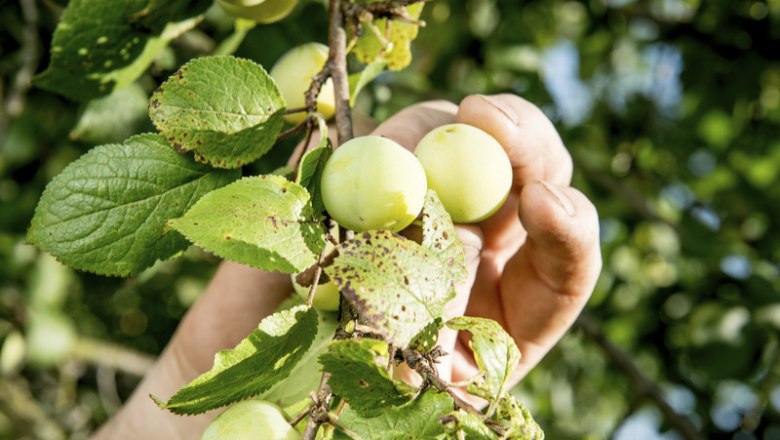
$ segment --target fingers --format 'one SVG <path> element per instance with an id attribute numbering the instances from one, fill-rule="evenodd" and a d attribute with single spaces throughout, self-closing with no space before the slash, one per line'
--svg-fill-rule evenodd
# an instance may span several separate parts
<path id="1" fill-rule="evenodd" d="M 479 128 L 494 136 L 505 149 L 514 169 L 515 185 L 519 187 L 534 181 L 547 181 L 559 184 L 569 184 L 572 170 L 572 160 L 553 125 L 539 108 L 518 96 L 506 94 L 493 96 L 473 95 L 466 98 L 460 104 L 456 120 Z"/>
<path id="2" fill-rule="evenodd" d="M 519 216 L 528 234 L 525 242 L 516 255 L 509 260 L 500 279 L 499 299 L 504 311 L 503 322 L 518 344 L 523 355 L 519 375 L 523 375 L 538 362 L 572 324 L 587 301 L 596 283 L 602 264 L 599 242 L 598 217 L 595 207 L 582 193 L 570 187 L 543 182 L 527 184 L 521 193 Z"/>
<path id="3" fill-rule="evenodd" d="M 382 136 L 392 139 L 411 151 L 413 151 L 422 137 L 434 128 L 455 122 L 458 107 L 450 102 L 442 100 L 438 101 L 430 101 L 410 106 L 396 114 L 386 121 L 373 131 L 373 135 Z"/>

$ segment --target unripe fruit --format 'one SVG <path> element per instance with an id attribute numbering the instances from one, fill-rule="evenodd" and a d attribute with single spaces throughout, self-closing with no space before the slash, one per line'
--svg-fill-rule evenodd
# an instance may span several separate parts
<path id="1" fill-rule="evenodd" d="M 301 434 L 289 424 L 276 406 L 267 402 L 256 400 L 248 400 L 237 403 L 222 413 L 207 427 L 202 436 L 201 440 L 253 440 L 257 439 L 272 440 L 297 440 L 301 438 Z"/>
<path id="2" fill-rule="evenodd" d="M 286 102 L 289 109 L 300 108 L 306 106 L 305 94 L 311 85 L 312 79 L 323 68 L 327 61 L 329 51 L 328 47 L 318 43 L 308 43 L 291 49 L 278 60 L 269 73 L 276 82 Z M 335 114 L 335 94 L 332 80 L 328 79 L 321 88 L 317 100 L 317 111 L 327 120 Z M 305 112 L 284 115 L 284 119 L 291 124 L 298 124 L 306 118 Z"/>
<path id="3" fill-rule="evenodd" d="M 319 283 L 316 290 L 312 305 L 320 310 L 329 311 L 335 311 L 339 309 L 340 297 L 340 292 L 337 286 L 331 281 L 324 283 Z M 292 275 L 292 282 L 294 290 L 299 296 L 305 300 L 308 299 L 310 288 L 298 284 L 296 280 L 296 275 Z"/>
<path id="4" fill-rule="evenodd" d="M 392 140 L 377 136 L 364 136 L 347 142 L 337 149 L 324 168 L 321 181 L 322 199 L 328 212 L 340 225 L 358 232 L 381 229 L 397 232 L 412 223 L 419 214 L 422 208 L 427 187 L 425 173 L 419 162 L 412 153 Z"/>
<path id="5" fill-rule="evenodd" d="M 505 201 L 511 189 L 513 177 L 511 164 L 504 150 L 497 140 L 482 130 L 465 124 L 451 124 L 436 128 L 426 135 L 417 145 L 416 154 L 426 173 L 429 187 L 436 192 L 443 205 L 454 221 L 460 223 L 474 223 L 485 219 L 497 211 Z"/>
<path id="6" fill-rule="evenodd" d="M 297 0 L 217 0 L 217 3 L 228 13 L 234 16 L 255 21 L 262 24 L 270 24 L 281 20 L 291 13 L 299 1 Z"/>

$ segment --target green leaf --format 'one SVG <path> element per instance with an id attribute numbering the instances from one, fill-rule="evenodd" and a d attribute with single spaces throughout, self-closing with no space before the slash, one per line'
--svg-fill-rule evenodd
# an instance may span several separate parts
<path id="1" fill-rule="evenodd" d="M 429 389 L 412 401 L 400 407 L 391 407 L 383 409 L 379 416 L 371 418 L 363 418 L 351 408 L 347 408 L 339 419 L 339 425 L 358 435 L 363 439 L 368 440 L 428 440 L 436 438 L 444 433 L 444 429 L 439 419 L 453 410 L 453 402 L 448 394 Z M 336 430 L 333 440 L 342 440 L 352 438 L 343 432 Z"/>
<path id="2" fill-rule="evenodd" d="M 186 152 L 194 151 L 197 159 L 219 168 L 236 168 L 256 160 L 269 151 L 283 127 L 281 111 L 286 105 L 274 81 L 261 66 L 251 61 L 230 56 L 213 56 L 195 59 L 183 66 L 155 91 L 150 101 L 149 113 L 153 123 L 176 149 Z"/>
<path id="3" fill-rule="evenodd" d="M 317 314 L 314 309 L 304 306 L 299 306 L 289 310 L 278 312 L 264 319 L 252 333 L 232 350 L 223 350 L 216 354 L 213 368 L 180 390 L 167 402 L 157 401 L 158 405 L 177 414 L 199 414 L 249 397 L 256 396 L 287 377 L 302 358 L 314 340 L 317 329 Z"/>
<path id="4" fill-rule="evenodd" d="M 308 152 L 302 157 L 295 182 L 307 189 L 312 198 L 312 205 L 314 212 L 318 214 L 322 213 L 325 209 L 322 199 L 320 185 L 321 178 L 324 167 L 333 152 L 327 145 L 324 147 L 318 147 Z M 323 139 L 327 139 L 327 134 L 323 134 Z"/>
<path id="5" fill-rule="evenodd" d="M 182 234 L 195 244 L 223 258 L 265 270 L 276 270 L 288 273 L 299 272 L 315 263 L 324 244 L 324 229 L 314 215 L 307 192 L 304 188 L 280 176 L 268 175 L 246 178 L 206 195 L 182 217 L 168 222 L 169 226 Z"/>
<path id="6" fill-rule="evenodd" d="M 490 319 L 467 316 L 454 318 L 446 324 L 450 329 L 469 331 L 473 336 L 469 343 L 480 371 L 484 376 L 484 382 L 478 383 L 477 388 L 469 387 L 469 391 L 490 400 L 504 393 L 506 385 L 514 372 L 520 359 L 521 355 L 512 337 L 496 322 Z"/>
<path id="7" fill-rule="evenodd" d="M 70 134 L 71 139 L 89 142 L 94 144 L 120 142 L 136 133 L 138 128 L 148 121 L 146 110 L 148 103 L 148 95 L 140 85 L 134 83 L 127 87 L 117 90 L 109 95 L 102 98 L 90 101 L 87 105 L 77 124 Z"/>
<path id="8" fill-rule="evenodd" d="M 328 383 L 331 387 L 335 394 L 343 398 L 349 403 L 350 407 L 362 417 L 373 418 L 390 407 L 402 405 L 411 399 L 414 389 L 401 382 L 393 381 L 386 370 L 386 364 L 388 356 L 388 344 L 382 341 L 371 339 L 357 339 L 335 341 L 325 353 L 319 359 L 324 371 L 332 373 Z M 384 359 L 385 365 L 379 365 L 376 359 Z"/>
<path id="9" fill-rule="evenodd" d="M 458 439 L 458 432 L 462 433 L 463 438 L 470 440 L 499 440 L 498 435 L 487 426 L 482 418 L 474 414 L 459 411 L 455 411 L 444 417 L 444 423 L 445 429 L 450 436 L 449 438 Z"/>
<path id="10" fill-rule="evenodd" d="M 137 273 L 161 259 L 166 259 L 185 249 L 189 243 L 176 233 L 164 234 L 165 222 L 186 212 L 201 196 L 238 178 L 239 172 L 214 170 L 176 153 L 159 135 L 145 134 L 130 138 L 122 144 L 113 144 L 96 147 L 69 165 L 49 183 L 40 200 L 27 235 L 28 240 L 71 267 L 104 275 L 124 276 Z"/>
<path id="11" fill-rule="evenodd" d="M 374 21 L 363 29 L 362 34 L 353 50 L 358 60 L 364 63 L 369 64 L 379 60 L 384 61 L 390 70 L 401 70 L 410 64 L 412 59 L 411 48 L 411 42 L 418 36 L 419 26 L 415 24 L 394 20 L 389 21 L 383 18 Z M 406 7 L 409 16 L 416 19 L 420 16 L 425 3 L 418 3 Z"/>
<path id="12" fill-rule="evenodd" d="M 526 407 L 509 394 L 505 393 L 498 401 L 496 413 L 493 419 L 504 428 L 502 438 L 514 440 L 543 440 L 545 436 L 544 432 L 534 419 Z"/>
<path id="13" fill-rule="evenodd" d="M 338 321 L 336 314 L 318 311 L 318 322 L 317 335 L 309 348 L 287 378 L 278 382 L 266 391 L 255 398 L 272 402 L 281 407 L 288 407 L 308 398 L 310 391 L 316 391 L 319 386 L 322 375 L 320 365 L 317 361 L 318 357 L 325 352 L 332 341 L 337 327 Z"/>
<path id="14" fill-rule="evenodd" d="M 385 62 L 381 61 L 375 61 L 369 64 L 368 64 L 360 71 L 349 75 L 350 105 L 354 106 L 356 100 L 362 89 L 386 70 L 387 66 Z"/>
<path id="15" fill-rule="evenodd" d="M 412 241 L 385 231 L 364 232 L 353 239 L 341 243 L 338 248 L 339 254 L 332 265 L 326 268 L 326 273 L 339 287 L 341 291 L 359 310 L 361 317 L 383 332 L 390 342 L 399 347 L 406 347 L 412 339 L 432 321 L 443 314 L 444 306 L 454 295 L 452 284 L 437 257 L 428 250 Z"/>
<path id="16" fill-rule="evenodd" d="M 35 79 L 35 84 L 40 87 L 63 95 L 74 100 L 86 100 L 105 95 L 134 81 L 148 68 L 157 53 L 165 47 L 174 38 L 195 26 L 200 19 L 192 19 L 205 11 L 212 2 L 208 0 L 172 0 L 168 1 L 150 0 L 71 0 L 64 11 L 53 37 L 51 48 L 51 58 L 48 68 Z"/>
<path id="17" fill-rule="evenodd" d="M 425 199 L 422 212 L 422 225 L 423 235 L 422 246 L 432 251 L 439 259 L 450 275 L 453 284 L 458 284 L 466 280 L 467 274 L 465 263 L 465 251 L 450 216 L 446 211 L 434 190 L 428 190 Z"/>

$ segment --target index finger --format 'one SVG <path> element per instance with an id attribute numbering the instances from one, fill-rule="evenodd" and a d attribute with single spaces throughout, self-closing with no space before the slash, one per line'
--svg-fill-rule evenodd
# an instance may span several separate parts
<path id="1" fill-rule="evenodd" d="M 427 133 L 437 127 L 455 122 L 458 108 L 455 104 L 448 101 L 439 100 L 437 101 L 428 101 L 410 106 L 394 115 L 374 130 L 372 134 L 386 137 L 395 141 L 409 150 L 413 152 L 417 144 Z"/>
<path id="2" fill-rule="evenodd" d="M 473 95 L 464 99 L 459 106 L 457 121 L 477 127 L 494 136 L 505 149 L 513 167 L 515 188 L 517 194 L 523 185 L 537 181 L 545 181 L 567 186 L 571 181 L 572 169 L 572 159 L 552 123 L 538 107 L 522 98 L 512 94 L 492 95 L 494 96 Z"/>

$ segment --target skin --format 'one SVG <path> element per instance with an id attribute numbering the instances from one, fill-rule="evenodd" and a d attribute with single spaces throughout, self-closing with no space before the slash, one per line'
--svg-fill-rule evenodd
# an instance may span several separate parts
<path id="1" fill-rule="evenodd" d="M 513 170 L 513 186 L 507 201 L 497 213 L 479 224 L 458 227 L 459 233 L 466 248 L 469 276 L 447 308 L 448 316 L 465 314 L 496 319 L 512 335 L 523 355 L 513 378 L 514 384 L 527 374 L 571 326 L 590 296 L 601 268 L 597 212 L 591 202 L 570 184 L 572 169 L 571 159 L 552 124 L 537 107 L 521 98 L 511 95 L 484 96 L 476 95 L 465 98 L 459 106 L 441 101 L 418 104 L 401 111 L 375 130 L 374 134 L 388 136 L 411 150 L 432 128 L 455 122 L 462 122 L 478 127 L 495 137 L 508 153 Z M 267 273 L 225 261 L 202 296 L 186 315 L 170 343 L 123 408 L 95 435 L 97 439 L 184 439 L 197 437 L 215 414 L 179 417 L 158 409 L 148 397 L 150 393 L 166 398 L 210 367 L 216 350 L 233 347 L 289 294 L 291 288 L 289 275 Z M 448 331 L 442 334 L 439 343 L 451 355 L 443 357 L 438 367 L 441 376 L 458 381 L 474 376 L 476 367 L 467 343 L 467 334 Z"/>

